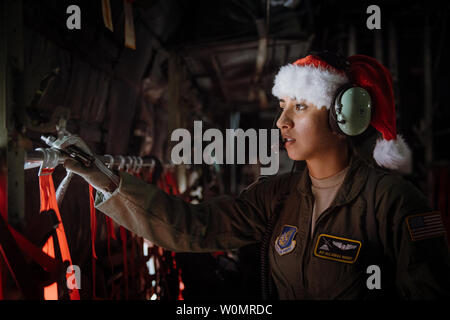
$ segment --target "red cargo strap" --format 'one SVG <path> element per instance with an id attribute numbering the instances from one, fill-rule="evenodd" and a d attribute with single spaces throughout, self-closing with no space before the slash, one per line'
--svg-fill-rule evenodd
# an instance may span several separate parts
<path id="1" fill-rule="evenodd" d="M 168 189 L 170 190 L 169 194 L 176 195 L 180 194 L 179 193 L 178 187 L 175 176 L 174 175 L 171 171 L 168 170 L 166 174 L 166 178 L 167 184 L 169 188 Z"/>
<path id="2" fill-rule="evenodd" d="M 128 281 L 128 263 L 127 242 L 127 231 L 124 227 L 120 226 L 120 235 L 122 243 L 123 257 L 123 261 L 124 265 L 123 270 L 123 277 L 125 285 L 125 298 L 128 299 L 129 295 L 129 293 L 128 288 L 129 290 Z"/>
<path id="3" fill-rule="evenodd" d="M 105 215 L 106 226 L 107 230 L 107 248 L 108 256 L 110 263 L 111 267 L 111 271 L 113 274 L 113 265 L 111 253 L 111 239 L 117 240 L 114 228 L 114 221 L 109 217 Z"/>
<path id="4" fill-rule="evenodd" d="M 51 257 L 55 258 L 54 245 L 54 241 L 57 240 L 59 244 L 61 256 L 63 261 L 69 261 L 70 265 L 73 265 L 61 216 L 57 204 L 54 185 L 52 177 L 53 169 L 47 169 L 43 168 L 39 177 L 40 192 L 41 208 L 40 212 L 43 213 L 50 210 L 54 210 L 60 223 L 56 229 L 56 240 L 54 235 L 50 237 L 42 250 Z M 57 284 L 56 282 L 51 285 L 44 288 L 44 298 L 47 300 L 58 300 L 58 293 Z M 80 298 L 78 289 L 75 288 L 69 291 L 69 296 L 71 300 L 79 300 Z M 66 273 L 66 279 L 73 278 L 75 282 L 77 277 L 72 277 L 73 274 Z M 81 286 L 78 283 L 76 287 Z"/>
<path id="5" fill-rule="evenodd" d="M 136 256 L 136 238 L 134 234 L 130 232 L 131 244 L 130 263 L 131 274 L 131 278 L 134 282 L 136 279 L 136 266 L 135 262 Z"/>
<path id="6" fill-rule="evenodd" d="M 93 298 L 96 298 L 96 260 L 97 258 L 95 248 L 95 243 L 97 231 L 97 222 L 96 211 L 95 207 L 94 200 L 95 189 L 90 185 L 89 186 L 90 209 L 90 219 L 91 235 L 92 257 L 92 280 L 93 294 Z"/>
<path id="7" fill-rule="evenodd" d="M 105 219 L 107 227 L 108 238 L 113 238 L 111 239 L 117 240 L 117 238 L 115 232 L 114 222 L 110 217 L 105 215 Z"/>

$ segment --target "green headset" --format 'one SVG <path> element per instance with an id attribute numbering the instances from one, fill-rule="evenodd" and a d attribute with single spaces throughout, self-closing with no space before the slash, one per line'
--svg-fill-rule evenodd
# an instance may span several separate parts
<path id="1" fill-rule="evenodd" d="M 315 54 L 331 66 L 338 70 L 344 71 L 349 81 L 337 89 L 331 103 L 329 111 L 329 123 L 332 131 L 345 136 L 355 136 L 363 134 L 369 126 L 371 118 L 372 102 L 370 95 L 366 89 L 353 84 L 351 75 L 349 71 L 350 67 L 350 62 L 344 56 L 326 51 Z"/>

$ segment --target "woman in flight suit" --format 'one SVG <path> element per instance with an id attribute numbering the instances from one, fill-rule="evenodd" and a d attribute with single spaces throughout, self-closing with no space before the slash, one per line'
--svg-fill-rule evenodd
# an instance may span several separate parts
<path id="1" fill-rule="evenodd" d="M 282 134 L 284 146 L 290 158 L 300 164 L 300 169 L 290 173 L 261 178 L 247 188 L 237 197 L 222 195 L 198 204 L 190 204 L 124 172 L 118 172 L 120 184 L 116 185 L 104 174 L 95 168 L 87 168 L 72 160 L 67 160 L 64 167 L 80 175 L 97 189 L 96 208 L 109 216 L 122 226 L 164 248 L 178 252 L 208 252 L 228 250 L 263 241 L 267 249 L 270 283 L 274 283 L 279 299 L 364 299 L 379 298 L 428 299 L 450 295 L 450 261 L 447 240 L 440 213 L 433 211 L 427 199 L 415 186 L 399 174 L 411 172 L 411 153 L 401 136 L 396 134 L 394 101 L 391 77 L 388 70 L 374 59 L 363 55 L 356 55 L 346 59 L 327 52 L 308 56 L 281 68 L 275 79 L 273 94 L 279 98 L 281 113 L 276 123 Z M 373 161 L 365 160 L 357 151 L 356 139 L 363 140 L 369 130 L 378 131 L 382 135 L 373 149 Z"/>

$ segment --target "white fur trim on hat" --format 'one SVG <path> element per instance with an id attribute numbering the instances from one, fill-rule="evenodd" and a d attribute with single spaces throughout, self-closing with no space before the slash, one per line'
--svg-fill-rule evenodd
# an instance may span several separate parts
<path id="1" fill-rule="evenodd" d="M 407 174 L 412 172 L 412 153 L 408 146 L 401 135 L 397 135 L 397 139 L 390 140 L 378 139 L 373 152 L 373 156 L 378 165 L 390 169 L 397 170 L 401 173 Z"/>
<path id="2" fill-rule="evenodd" d="M 272 90 L 273 95 L 279 98 L 288 97 L 294 98 L 298 101 L 305 100 L 313 104 L 319 109 L 324 105 L 328 110 L 336 90 L 348 81 L 345 75 L 334 73 L 329 70 L 322 68 L 317 68 L 313 66 L 301 66 L 290 64 L 282 67 L 276 76 L 274 82 L 274 86 Z"/>

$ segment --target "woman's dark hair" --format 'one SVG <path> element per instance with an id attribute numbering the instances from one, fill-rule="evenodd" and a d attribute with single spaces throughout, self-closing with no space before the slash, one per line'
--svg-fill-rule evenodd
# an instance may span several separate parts
<path id="1" fill-rule="evenodd" d="M 373 150 L 376 143 L 376 139 L 380 136 L 376 129 L 369 125 L 369 126 L 362 134 L 355 136 L 346 136 L 346 141 L 348 145 L 350 151 L 355 155 L 359 156 L 367 165 L 371 167 L 376 166 L 373 157 Z"/>
<path id="2" fill-rule="evenodd" d="M 344 72 L 348 73 L 350 65 L 350 64 L 346 57 L 342 54 L 338 52 L 333 52 L 325 50 L 323 51 L 316 52 L 312 52 L 309 54 L 317 56 L 320 58 L 335 69 L 344 71 Z"/>

